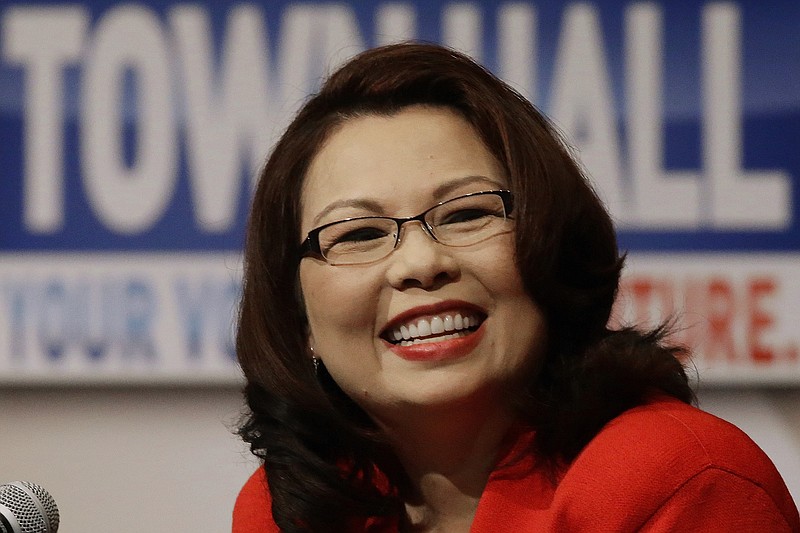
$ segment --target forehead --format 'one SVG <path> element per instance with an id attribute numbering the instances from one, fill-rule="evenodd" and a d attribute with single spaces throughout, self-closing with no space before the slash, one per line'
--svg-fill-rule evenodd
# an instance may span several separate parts
<path id="1" fill-rule="evenodd" d="M 489 180 L 482 185 L 477 181 L 463 181 L 465 177 L 482 176 L 501 185 L 506 183 L 499 164 L 486 147 L 472 126 L 454 110 L 413 105 L 391 116 L 369 115 L 348 120 L 333 132 L 312 161 L 305 179 L 302 195 L 302 224 L 304 232 L 310 230 L 312 224 L 363 214 L 352 211 L 356 208 L 337 208 L 330 212 L 330 220 L 313 220 L 331 204 L 340 204 L 355 200 L 368 200 L 388 212 L 379 214 L 405 215 L 414 214 L 445 198 L 435 198 L 436 191 L 447 190 L 447 183 L 461 181 L 465 183 L 463 193 L 492 188 Z M 460 193 L 459 187 L 454 187 L 452 197 Z"/>

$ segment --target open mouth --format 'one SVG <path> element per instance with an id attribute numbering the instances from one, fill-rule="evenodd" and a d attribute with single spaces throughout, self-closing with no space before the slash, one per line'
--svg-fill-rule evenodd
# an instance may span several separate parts
<path id="1" fill-rule="evenodd" d="M 448 313 L 411 320 L 399 325 L 394 326 L 388 329 L 382 334 L 383 338 L 392 344 L 402 346 L 436 342 L 467 336 L 477 330 L 486 318 L 484 315 L 471 311 L 470 312 Z"/>

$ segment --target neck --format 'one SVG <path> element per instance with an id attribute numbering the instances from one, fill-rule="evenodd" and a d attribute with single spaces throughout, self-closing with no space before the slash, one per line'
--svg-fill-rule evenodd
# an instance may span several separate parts
<path id="1" fill-rule="evenodd" d="M 482 405 L 467 406 L 403 408 L 401 416 L 378 420 L 409 478 L 410 486 L 405 496 L 408 518 L 412 530 L 468 531 L 481 496 L 513 421 L 513 417 L 507 411 Z"/>

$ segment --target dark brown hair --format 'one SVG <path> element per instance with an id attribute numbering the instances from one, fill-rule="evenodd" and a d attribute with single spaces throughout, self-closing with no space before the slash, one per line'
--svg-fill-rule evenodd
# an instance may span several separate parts
<path id="1" fill-rule="evenodd" d="M 237 354 L 247 381 L 245 392 L 250 412 L 239 433 L 264 460 L 277 524 L 286 531 L 340 531 L 352 517 L 401 513 L 396 487 L 403 481 L 368 417 L 342 393 L 323 369 L 316 375 L 308 354 L 306 324 L 298 280 L 299 211 L 303 181 L 310 162 L 335 127 L 354 116 L 391 115 L 409 105 L 445 106 L 466 118 L 504 168 L 514 195 L 516 262 L 530 297 L 542 308 L 548 323 L 548 351 L 542 367 L 528 379 L 517 401 L 520 419 L 538 430 L 532 451 L 545 465 L 571 460 L 606 422 L 624 410 L 642 402 L 647 394 L 658 389 L 689 403 L 693 397 L 676 348 L 662 346 L 663 331 L 607 330 L 607 324 L 618 286 L 623 259 L 618 252 L 614 228 L 605 209 L 553 126 L 531 103 L 471 59 L 453 50 L 430 44 L 398 44 L 365 51 L 338 70 L 302 108 L 268 158 L 255 193 L 246 242 L 244 283 L 237 337 Z M 373 478 L 377 470 L 388 478 L 390 487 L 378 487 Z"/>

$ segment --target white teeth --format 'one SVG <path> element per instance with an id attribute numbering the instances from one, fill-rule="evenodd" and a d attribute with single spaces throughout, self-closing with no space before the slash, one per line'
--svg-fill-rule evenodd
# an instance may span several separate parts
<path id="1" fill-rule="evenodd" d="M 429 319 L 420 319 L 413 323 L 408 323 L 395 328 L 389 333 L 389 337 L 403 345 L 421 342 L 435 342 L 469 334 L 463 330 L 480 325 L 477 316 L 463 316 L 458 313 L 454 315 L 434 316 Z M 442 335 L 450 332 L 454 333 Z"/>
<path id="2" fill-rule="evenodd" d="M 454 329 L 453 317 L 449 315 L 446 315 L 443 322 L 443 326 L 445 331 L 453 331 Z"/>
<path id="3" fill-rule="evenodd" d="M 422 319 L 418 321 L 417 327 L 419 336 L 422 337 L 430 336 L 432 331 L 431 328 L 431 324 L 426 320 Z"/>

